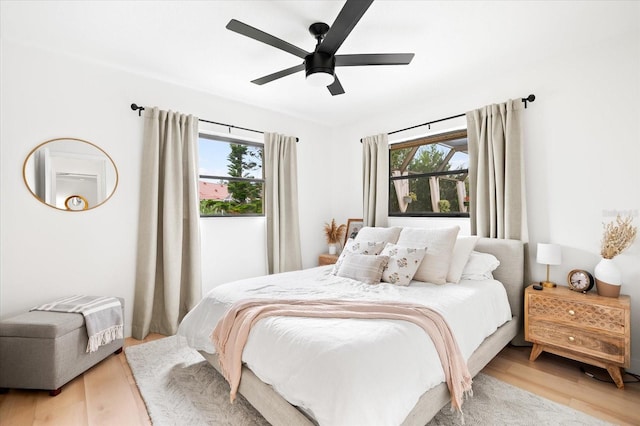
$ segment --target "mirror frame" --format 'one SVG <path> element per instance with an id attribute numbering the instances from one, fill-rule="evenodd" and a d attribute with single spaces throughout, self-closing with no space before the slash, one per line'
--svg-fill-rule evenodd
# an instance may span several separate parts
<path id="1" fill-rule="evenodd" d="M 63 137 L 61 138 L 54 138 L 41 143 L 31 150 L 24 160 L 22 173 L 25 185 L 33 197 L 41 203 L 54 209 L 66 212 L 80 212 L 94 209 L 106 203 L 113 195 L 115 193 L 119 183 L 119 174 L 118 169 L 114 161 L 110 155 L 100 147 L 93 143 L 82 139 L 70 137 Z M 38 150 L 49 143 L 62 140 L 69 141 L 75 141 L 85 143 L 95 148 L 109 160 L 114 169 L 115 180 L 113 188 L 110 194 L 102 201 L 94 206 L 88 206 L 82 209 L 77 210 L 61 208 L 48 203 L 37 195 L 27 180 L 26 172 L 28 163 Z"/>

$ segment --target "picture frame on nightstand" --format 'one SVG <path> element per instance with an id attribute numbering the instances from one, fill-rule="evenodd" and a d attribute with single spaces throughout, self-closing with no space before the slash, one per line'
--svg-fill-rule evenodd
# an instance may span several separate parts
<path id="1" fill-rule="evenodd" d="M 355 238 L 360 230 L 363 226 L 363 219 L 353 219 L 349 218 L 347 222 L 347 228 L 345 234 L 345 238 L 344 243 L 345 245 L 349 238 Z"/>

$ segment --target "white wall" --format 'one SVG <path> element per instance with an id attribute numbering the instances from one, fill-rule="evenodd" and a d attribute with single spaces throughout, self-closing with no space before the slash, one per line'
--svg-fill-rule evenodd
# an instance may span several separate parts
<path id="1" fill-rule="evenodd" d="M 322 224 L 328 220 L 329 205 L 317 201 L 328 198 L 328 188 L 318 176 L 323 176 L 326 151 L 323 146 L 328 129 L 280 114 L 227 100 L 72 57 L 2 40 L 0 142 L 1 156 L 0 317 L 5 318 L 47 301 L 69 294 L 106 294 L 124 297 L 127 305 L 126 322 L 129 336 L 133 303 L 141 157 L 142 119 L 128 107 L 132 102 L 190 113 L 206 119 L 269 131 L 298 136 L 299 186 L 303 263 L 305 267 L 316 266 L 318 254 L 327 249 L 322 237 Z M 60 137 L 75 137 L 95 143 L 112 157 L 118 169 L 120 181 L 114 196 L 100 208 L 78 213 L 71 213 L 53 209 L 36 201 L 23 182 L 22 165 L 31 149 L 43 141 Z M 266 274 L 264 218 L 202 218 L 201 222 L 203 255 L 203 292 L 225 281 Z"/>
<path id="2" fill-rule="evenodd" d="M 439 93 L 422 97 L 421 101 L 409 104 L 403 96 L 401 104 L 388 106 L 392 114 L 363 118 L 360 122 L 333 130 L 334 145 L 345 152 L 340 169 L 346 171 L 333 182 L 361 181 L 361 170 L 356 159 L 361 156 L 360 137 L 390 131 L 464 112 L 484 105 L 533 94 L 538 98 L 523 112 L 528 213 L 530 279 L 539 281 L 545 277 L 545 266 L 535 263 L 535 248 L 537 242 L 550 242 L 562 245 L 563 265 L 551 267 L 551 280 L 565 285 L 568 272 L 576 267 L 592 271 L 598 261 L 603 221 L 612 221 L 611 211 L 632 212 L 635 216 L 635 225 L 640 224 L 640 35 L 637 28 L 628 30 L 621 38 L 592 43 L 588 49 L 569 51 L 560 57 L 540 58 L 519 69 L 497 70 L 492 80 L 452 82 Z M 614 260 L 623 273 L 623 293 L 630 294 L 632 301 L 632 371 L 640 372 L 640 309 L 640 237 L 632 247 Z M 354 186 L 335 197 L 332 214 L 345 217 L 361 205 L 360 186 Z M 388 223 L 414 225 L 417 219 L 391 218 Z M 452 223 L 447 219 L 431 219 L 431 226 L 443 226 Z M 438 129 L 457 126 L 458 122 L 438 123 Z"/>

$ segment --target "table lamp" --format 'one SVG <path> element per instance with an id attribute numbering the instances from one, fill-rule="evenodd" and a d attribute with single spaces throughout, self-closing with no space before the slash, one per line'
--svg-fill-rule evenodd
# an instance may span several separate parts
<path id="1" fill-rule="evenodd" d="M 542 287 L 554 287 L 557 285 L 549 280 L 549 265 L 557 265 L 561 264 L 562 258 L 561 253 L 561 249 L 559 245 L 555 244 L 537 243 L 537 263 L 546 264 L 546 281 L 541 282 Z"/>

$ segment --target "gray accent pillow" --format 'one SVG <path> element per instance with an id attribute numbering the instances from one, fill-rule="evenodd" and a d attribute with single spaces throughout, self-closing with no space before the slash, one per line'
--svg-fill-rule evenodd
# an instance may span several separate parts
<path id="1" fill-rule="evenodd" d="M 347 253 L 343 260 L 336 275 L 342 277 L 354 279 L 369 284 L 376 284 L 380 282 L 384 268 L 389 261 L 389 257 L 381 255 L 375 256 L 363 254 L 351 253 Z"/>

